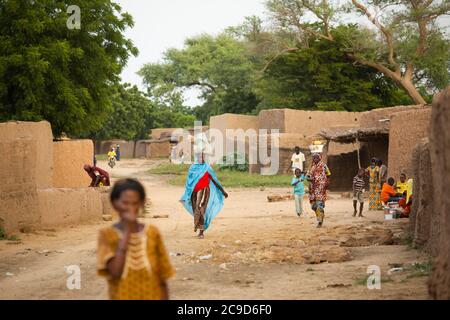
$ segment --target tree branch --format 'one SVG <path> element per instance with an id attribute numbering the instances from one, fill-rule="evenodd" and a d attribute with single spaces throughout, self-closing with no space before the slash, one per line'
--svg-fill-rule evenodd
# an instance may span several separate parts
<path id="1" fill-rule="evenodd" d="M 391 65 L 395 67 L 395 72 L 400 75 L 400 64 L 395 61 L 395 55 L 393 42 L 393 38 L 391 32 L 377 20 L 375 16 L 371 14 L 367 7 L 362 4 L 356 0 L 352 0 L 352 3 L 368 18 L 370 22 L 374 25 L 382 32 L 385 37 L 389 53 L 388 54 L 388 61 Z"/>

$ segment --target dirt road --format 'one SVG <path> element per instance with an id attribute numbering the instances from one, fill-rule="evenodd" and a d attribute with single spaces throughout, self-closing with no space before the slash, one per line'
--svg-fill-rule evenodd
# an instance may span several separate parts
<path id="1" fill-rule="evenodd" d="M 291 201 L 268 203 L 266 197 L 271 194 L 280 194 L 290 192 L 290 188 L 265 189 L 235 189 L 227 190 L 230 196 L 223 210 L 214 221 L 204 240 L 196 240 L 191 219 L 178 202 L 183 188 L 167 185 L 167 177 L 144 174 L 149 167 L 157 165 L 156 161 L 134 160 L 125 160 L 112 170 L 113 178 L 128 176 L 136 177 L 145 183 L 148 194 L 152 201 L 151 213 L 169 215 L 168 219 L 144 219 L 160 228 L 178 275 L 170 282 L 171 298 L 176 299 L 421 299 L 427 299 L 426 276 L 422 276 L 411 264 L 428 262 L 427 256 L 405 244 L 403 230 L 407 225 L 407 221 L 383 221 L 382 212 L 366 212 L 366 218 L 353 218 L 351 199 L 344 199 L 338 194 L 331 194 L 327 203 L 325 226 L 321 229 L 315 228 L 315 220 L 312 213 L 306 205 L 307 217 L 298 218 L 294 212 L 294 205 Z M 111 222 L 100 222 L 95 224 L 55 230 L 43 230 L 21 235 L 19 241 L 0 241 L 0 299 L 106 299 L 106 281 L 96 275 L 95 264 L 96 237 L 98 229 Z M 81 290 L 69 290 L 66 285 L 67 275 L 65 267 L 78 264 L 81 269 Z M 380 266 L 382 281 L 380 290 L 369 290 L 366 285 L 367 269 L 371 265 Z M 388 270 L 399 266 L 403 269 L 389 275 Z"/>

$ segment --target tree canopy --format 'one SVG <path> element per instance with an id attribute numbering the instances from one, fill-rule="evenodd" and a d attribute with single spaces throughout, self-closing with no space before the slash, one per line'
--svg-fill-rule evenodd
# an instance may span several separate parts
<path id="1" fill-rule="evenodd" d="M 356 20 L 357 28 L 347 34 L 344 41 L 340 43 L 340 47 L 352 61 L 358 64 L 372 68 L 392 80 L 409 95 L 415 103 L 424 104 L 426 100 L 419 87 L 424 87 L 430 92 L 442 89 L 450 80 L 450 42 L 439 23 L 439 19 L 450 14 L 450 0 L 351 0 L 340 2 L 325 0 L 267 0 L 267 5 L 274 27 L 273 43 L 276 44 L 275 57 L 286 52 L 301 50 L 308 47 L 310 35 L 332 42 L 337 42 L 332 31 L 339 25 L 354 20 L 358 14 L 365 19 L 366 24 Z"/>
<path id="2" fill-rule="evenodd" d="M 80 0 L 76 3 L 81 9 L 81 29 L 68 29 L 67 24 L 68 17 L 67 8 L 73 2 L 48 0 L 34 1 L 10 0 L 0 0 L 0 121 L 13 120 L 25 120 L 32 121 L 47 120 L 51 123 L 55 135 L 59 137 L 63 132 L 71 136 L 82 136 L 99 129 L 111 108 L 111 85 L 119 81 L 119 75 L 131 54 L 137 54 L 137 50 L 129 39 L 122 35 L 125 29 L 134 25 L 130 15 L 122 11 L 120 5 L 108 0 Z"/>

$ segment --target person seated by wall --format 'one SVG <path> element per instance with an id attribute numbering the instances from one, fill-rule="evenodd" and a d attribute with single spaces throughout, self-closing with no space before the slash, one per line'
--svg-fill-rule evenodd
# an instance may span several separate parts
<path id="1" fill-rule="evenodd" d="M 91 183 L 88 187 L 95 187 L 110 186 L 110 182 L 109 173 L 106 171 L 100 168 L 86 164 L 85 163 L 84 168 L 84 169 L 90 177 L 91 179 Z"/>
<path id="2" fill-rule="evenodd" d="M 383 203 L 386 204 L 390 202 L 399 202 L 402 198 L 402 194 L 396 192 L 394 187 L 395 183 L 395 179 L 391 177 L 390 177 L 384 185 L 383 185 L 381 194 L 381 198 Z"/>
<path id="3" fill-rule="evenodd" d="M 396 186 L 395 188 L 397 192 L 403 195 L 406 194 L 408 185 L 407 186 L 406 175 L 405 173 L 401 173 L 400 175 L 400 179 L 401 180 L 397 181 Z"/>
<path id="4" fill-rule="evenodd" d="M 401 200 L 399 202 L 400 207 L 404 209 L 400 217 L 403 218 L 408 218 L 411 211 L 412 204 L 413 200 L 413 193 L 412 195 L 413 187 L 413 179 L 408 179 L 410 180 L 406 181 L 406 174 L 401 174 L 404 176 L 403 180 L 405 181 L 403 185 L 405 186 L 401 185 L 401 189 L 397 189 L 403 191 L 403 196 Z M 397 185 L 398 187 L 398 182 Z"/>

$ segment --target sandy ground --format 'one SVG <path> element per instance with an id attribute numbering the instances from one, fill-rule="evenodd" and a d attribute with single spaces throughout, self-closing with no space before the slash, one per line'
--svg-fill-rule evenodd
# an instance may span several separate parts
<path id="1" fill-rule="evenodd" d="M 267 203 L 267 196 L 271 194 L 282 194 L 290 192 L 290 188 L 248 189 L 230 189 L 224 209 L 214 221 L 204 240 L 195 239 L 192 219 L 177 202 L 184 189 L 166 184 L 168 177 L 144 174 L 148 168 L 157 165 L 158 161 L 129 160 L 120 162 L 112 171 L 113 178 L 129 176 L 138 178 L 144 182 L 152 202 L 151 214 L 169 214 L 167 219 L 144 219 L 161 230 L 177 274 L 170 282 L 171 299 L 427 299 L 427 276 L 415 276 L 413 271 L 404 270 L 388 276 L 388 270 L 395 265 L 407 266 L 413 262 L 428 262 L 428 257 L 419 251 L 410 248 L 401 241 L 407 221 L 383 221 L 383 212 L 366 212 L 364 218 L 353 218 L 351 199 L 341 198 L 341 194 L 331 194 L 327 203 L 325 226 L 321 229 L 316 229 L 314 216 L 305 202 L 306 216 L 299 218 L 295 215 L 293 201 Z M 20 241 L 0 241 L 0 299 L 106 299 L 106 281 L 96 275 L 96 239 L 98 230 L 111 222 L 100 223 L 53 230 L 43 230 L 19 235 Z M 372 265 L 380 266 L 383 279 L 380 290 L 369 290 L 365 284 L 367 268 Z M 79 265 L 81 269 L 81 290 L 68 290 L 66 284 L 68 275 L 65 266 Z M 204 260 L 200 258 L 209 255 L 209 259 Z"/>

